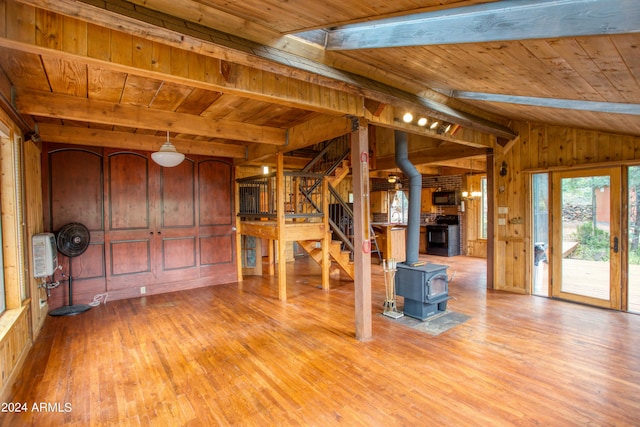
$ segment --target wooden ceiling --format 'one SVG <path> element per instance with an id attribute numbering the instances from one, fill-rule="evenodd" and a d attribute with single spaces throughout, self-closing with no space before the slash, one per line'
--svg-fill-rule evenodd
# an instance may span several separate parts
<path id="1" fill-rule="evenodd" d="M 1 0 L 4 16 L 0 23 L 0 94 L 21 115 L 23 127 L 35 127 L 42 138 L 49 141 L 155 150 L 164 142 L 167 129 L 179 151 L 232 157 L 242 162 L 263 160 L 278 151 L 289 151 L 350 131 L 354 116 L 386 129 L 404 129 L 418 136 L 412 149 L 425 164 L 431 156 L 448 165 L 452 159 L 478 156 L 498 138 L 503 142 L 516 137 L 509 127 L 513 120 L 538 122 L 640 136 L 640 4 L 600 0 L 491 1 L 477 0 L 372 0 L 283 2 L 279 0 L 108 0 L 103 2 L 66 0 Z M 399 119 L 405 111 L 458 125 L 455 136 L 401 123 Z M 410 18 L 426 19 L 412 30 Z M 384 23 L 389 26 L 388 32 L 370 25 Z M 353 45 L 346 44 L 350 37 L 360 37 Z"/>

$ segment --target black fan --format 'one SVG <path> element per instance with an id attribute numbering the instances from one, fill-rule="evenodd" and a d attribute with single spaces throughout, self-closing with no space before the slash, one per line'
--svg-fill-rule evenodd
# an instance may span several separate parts
<path id="1" fill-rule="evenodd" d="M 90 234 L 88 228 L 82 224 L 73 222 L 64 226 L 57 232 L 56 242 L 58 251 L 69 258 L 69 272 L 68 276 L 69 294 L 69 302 L 67 306 L 63 306 L 50 311 L 49 314 L 53 316 L 64 316 L 77 314 L 89 310 L 91 306 L 80 304 L 73 305 L 72 282 L 72 258 L 76 257 L 84 253 L 88 248 L 90 241 Z"/>

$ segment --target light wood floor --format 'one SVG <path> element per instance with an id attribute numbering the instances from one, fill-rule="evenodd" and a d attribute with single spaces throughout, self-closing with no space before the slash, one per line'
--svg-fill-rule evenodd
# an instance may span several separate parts
<path id="1" fill-rule="evenodd" d="M 10 399 L 32 405 L 40 402 L 70 404 L 69 413 L 2 414 L 2 426 L 118 425 L 197 426 L 229 425 L 242 426 L 298 425 L 321 426 L 416 426 L 541 425 L 545 426 L 638 425 L 640 410 L 640 316 L 530 296 L 517 295 L 485 290 L 484 259 L 423 257 L 452 267 L 449 309 L 472 316 L 469 321 L 435 337 L 410 329 L 380 314 L 385 294 L 380 266 L 373 265 L 373 340 L 363 343 L 354 339 L 353 282 L 333 280 L 331 292 L 321 291 L 319 269 L 304 259 L 289 264 L 288 303 L 279 303 L 276 279 L 252 278 L 241 283 L 108 303 L 74 317 L 49 317 Z"/>

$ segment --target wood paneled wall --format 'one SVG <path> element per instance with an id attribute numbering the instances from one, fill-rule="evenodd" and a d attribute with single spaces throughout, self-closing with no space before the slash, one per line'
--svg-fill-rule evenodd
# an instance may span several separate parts
<path id="1" fill-rule="evenodd" d="M 40 182 L 35 178 L 39 173 L 39 161 L 34 165 L 26 164 L 24 178 L 15 172 L 16 156 L 14 138 L 22 136 L 18 128 L 4 112 L 0 109 L 0 126 L 2 137 L 2 155 L 0 181 L 2 200 L 3 251 L 5 294 L 7 298 L 7 310 L 0 315 L 0 402 L 6 402 L 9 389 L 19 372 L 32 343 L 32 337 L 36 335 L 41 326 L 47 309 L 39 307 L 37 283 L 31 277 L 30 270 L 19 274 L 17 270 L 29 264 L 27 259 L 20 261 L 20 251 L 24 248 L 28 248 L 24 255 L 30 254 L 30 239 L 32 230 L 42 229 L 42 209 L 38 210 L 38 196 L 32 198 L 26 194 L 26 203 L 33 203 L 33 209 L 24 208 L 23 220 L 26 224 L 21 233 L 16 229 L 22 225 L 15 221 L 19 217 L 17 209 L 22 202 L 15 192 L 23 186 L 26 193 L 35 185 L 40 195 Z M 24 149 L 21 153 L 27 163 L 38 147 L 30 141 L 22 144 Z M 21 290 L 21 274 L 25 274 L 31 298 L 23 298 Z"/>
<path id="2" fill-rule="evenodd" d="M 482 203 L 480 198 L 475 200 L 468 200 L 464 201 L 465 206 L 464 219 L 464 227 L 463 253 L 469 256 L 486 258 L 487 254 L 487 243 L 486 238 L 482 238 L 479 224 L 481 219 Z M 469 175 L 464 177 L 462 187 L 463 189 L 479 191 L 481 187 L 481 179 L 483 175 L 479 174 Z"/>
<path id="3" fill-rule="evenodd" d="M 515 123 L 513 127 L 519 134 L 519 140 L 502 150 L 497 150 L 495 158 L 495 192 L 497 203 L 493 219 L 495 226 L 496 254 L 494 264 L 496 277 L 493 284 L 496 289 L 529 294 L 531 285 L 531 270 L 533 262 L 533 249 L 531 244 L 530 183 L 531 172 L 543 172 L 580 167 L 590 167 L 640 163 L 640 137 L 602 133 L 594 131 L 533 123 Z M 507 174 L 501 177 L 498 172 L 503 160 L 507 166 Z M 506 208 L 506 213 L 500 213 L 499 207 Z M 504 220 L 504 225 L 499 224 L 498 220 Z"/>

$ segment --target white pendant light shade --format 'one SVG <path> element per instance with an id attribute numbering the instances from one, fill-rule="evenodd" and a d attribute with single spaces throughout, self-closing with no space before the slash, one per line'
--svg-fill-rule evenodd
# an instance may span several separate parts
<path id="1" fill-rule="evenodd" d="M 161 166 L 166 167 L 174 167 L 180 164 L 184 159 L 185 155 L 177 152 L 175 147 L 169 140 L 169 133 L 167 130 L 167 141 L 163 144 L 158 152 L 154 152 L 150 155 L 154 161 Z"/>

